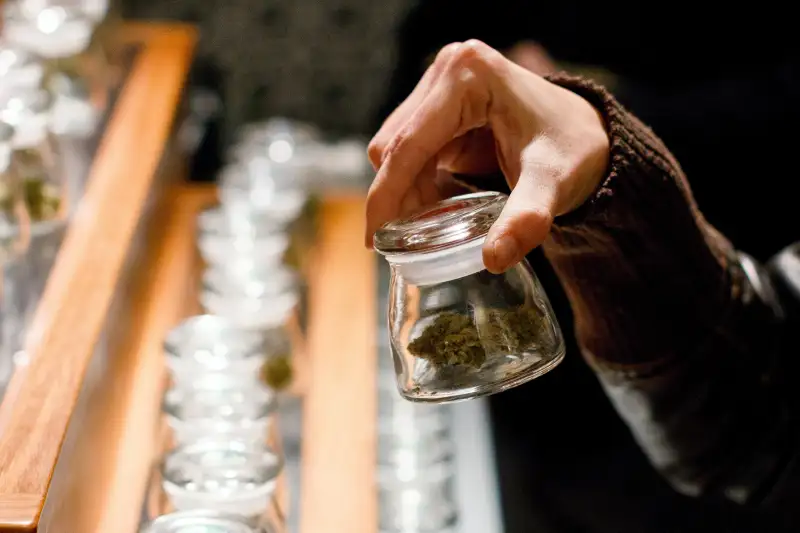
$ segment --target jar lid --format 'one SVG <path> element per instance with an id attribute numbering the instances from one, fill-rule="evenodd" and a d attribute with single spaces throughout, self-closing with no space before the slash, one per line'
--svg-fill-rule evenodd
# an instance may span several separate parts
<path id="1" fill-rule="evenodd" d="M 506 195 L 495 192 L 480 192 L 453 197 L 440 202 L 406 218 L 395 220 L 385 224 L 374 234 L 374 248 L 383 255 L 391 256 L 412 253 L 427 253 L 453 248 L 485 237 L 503 209 L 507 199 Z"/>
<path id="2" fill-rule="evenodd" d="M 200 509 L 204 508 L 249 517 L 263 514 L 268 508 L 277 484 L 277 479 L 283 468 L 283 462 L 279 455 L 265 445 L 258 446 L 239 440 L 212 440 L 196 442 L 179 447 L 166 455 L 162 464 L 163 487 L 174 507 L 179 510 Z"/>
<path id="3" fill-rule="evenodd" d="M 284 267 L 256 268 L 249 270 L 242 269 L 235 271 L 213 266 L 206 269 L 202 277 L 202 289 L 230 297 L 256 299 L 270 298 L 290 293 L 295 294 L 300 289 L 300 279 L 298 274 L 290 269 Z"/>
<path id="4" fill-rule="evenodd" d="M 21 91 L 5 102 L 0 110 L 0 120 L 9 124 L 15 128 L 15 135 L 12 141 L 13 148 L 28 148 L 41 142 L 46 137 L 50 127 L 50 111 L 52 107 L 52 98 L 46 90 L 36 90 L 34 91 Z"/>
<path id="5" fill-rule="evenodd" d="M 178 386 L 171 388 L 166 392 L 162 406 L 165 414 L 178 420 L 187 421 L 211 420 L 226 422 L 239 422 L 256 421 L 271 416 L 277 407 L 275 395 L 266 389 L 251 387 L 242 387 L 235 389 L 225 386 L 216 387 L 210 386 L 199 386 L 190 388 Z M 206 379 L 206 383 L 210 383 L 211 379 Z"/>
<path id="6" fill-rule="evenodd" d="M 37 57 L 26 50 L 15 45 L 5 40 L 0 41 L 0 78 L 4 87 L 24 87 L 37 88 L 41 85 L 44 69 L 42 64 Z"/>
<path id="7" fill-rule="evenodd" d="M 6 2 L 4 13 L 5 17 L 3 30 L 5 38 L 15 44 L 46 58 L 70 57 L 84 51 L 89 45 L 93 30 L 92 23 L 82 10 L 74 6 L 52 5 L 48 2 L 24 3 Z"/>
<path id="8" fill-rule="evenodd" d="M 186 319 L 169 332 L 164 342 L 164 347 L 168 357 L 187 362 L 191 361 L 209 370 L 224 370 L 237 361 L 261 357 L 263 349 L 263 339 L 259 333 L 242 330 L 223 317 L 211 315 L 198 315 Z"/>
<path id="9" fill-rule="evenodd" d="M 161 516 L 154 520 L 148 527 L 144 529 L 143 533 L 255 533 L 255 530 L 235 516 L 211 511 L 199 510 L 201 511 L 187 511 L 177 512 Z"/>

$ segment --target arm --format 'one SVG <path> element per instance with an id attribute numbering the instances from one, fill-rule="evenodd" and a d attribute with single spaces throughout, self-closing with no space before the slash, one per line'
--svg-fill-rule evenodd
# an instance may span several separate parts
<path id="1" fill-rule="evenodd" d="M 748 276 L 732 247 L 706 223 L 697 209 L 679 166 L 652 132 L 623 110 L 605 91 L 580 80 L 561 78 L 553 81 L 580 94 L 602 112 L 611 141 L 611 167 L 607 178 L 593 197 L 578 210 L 557 220 L 544 249 L 564 285 L 574 311 L 576 332 L 583 354 L 596 371 L 606 392 L 657 469 L 678 489 L 690 495 L 715 495 L 742 503 L 766 498 L 796 447 L 788 415 L 787 394 L 778 381 L 780 365 L 778 340 L 782 326 L 777 309 L 769 303 L 769 282 L 753 263 Z"/>

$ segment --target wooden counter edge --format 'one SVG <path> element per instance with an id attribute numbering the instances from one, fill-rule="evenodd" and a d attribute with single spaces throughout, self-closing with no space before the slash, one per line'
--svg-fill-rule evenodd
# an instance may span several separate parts
<path id="1" fill-rule="evenodd" d="M 309 342 L 309 382 L 304 402 L 302 436 L 300 522 L 300 533 L 376 533 L 378 521 L 375 485 L 377 423 L 376 362 L 376 263 L 374 255 L 363 247 L 363 216 L 365 201 L 364 196 L 344 196 L 323 201 L 314 272 L 310 285 Z"/>
<path id="2" fill-rule="evenodd" d="M 35 531 L 84 374 L 103 326 L 106 312 L 114 294 L 117 280 L 171 129 L 196 44 L 196 33 L 182 26 L 175 31 L 167 30 L 149 36 L 123 89 L 91 169 L 87 190 L 63 243 L 27 338 L 26 347 L 30 363 L 15 372 L 0 408 L 0 531 Z"/>

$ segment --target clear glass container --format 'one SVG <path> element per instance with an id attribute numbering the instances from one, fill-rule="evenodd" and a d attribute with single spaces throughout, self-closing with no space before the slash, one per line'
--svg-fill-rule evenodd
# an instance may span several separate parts
<path id="1" fill-rule="evenodd" d="M 0 107 L 5 107 L 7 100 L 21 92 L 38 90 L 42 87 L 44 72 L 44 67 L 41 61 L 33 54 L 20 47 L 13 44 L 4 39 L 0 39 Z"/>
<path id="2" fill-rule="evenodd" d="M 375 249 L 384 255 L 391 268 L 388 322 L 398 388 L 406 399 L 423 402 L 445 402 L 462 400 L 499 392 L 526 382 L 551 370 L 563 359 L 565 347 L 561 332 L 546 295 L 528 262 L 524 260 L 500 275 L 491 274 L 484 267 L 481 249 L 486 236 L 505 204 L 507 197 L 499 193 L 485 192 L 451 198 L 408 218 L 387 223 L 374 236 Z"/>
<path id="3" fill-rule="evenodd" d="M 274 394 L 264 388 L 242 386 L 233 388 L 209 375 L 190 386 L 174 386 L 166 392 L 162 408 L 173 434 L 173 440 L 176 446 L 184 445 L 206 439 L 227 440 L 236 440 L 262 446 L 266 441 L 277 407 Z"/>
<path id="4" fill-rule="evenodd" d="M 25 291 L 23 287 L 26 281 L 24 265 L 21 260 L 26 252 L 29 242 L 29 220 L 19 180 L 11 164 L 12 142 L 15 132 L 10 125 L 0 122 L 0 396 L 13 372 L 13 354 L 21 347 L 25 308 L 22 298 Z"/>
<path id="5" fill-rule="evenodd" d="M 200 299 L 202 307 L 209 313 L 225 317 L 232 321 L 236 326 L 248 329 L 265 331 L 284 325 L 289 317 L 297 308 L 299 301 L 299 280 L 296 274 L 287 269 L 243 271 L 240 276 L 233 276 L 223 268 L 209 268 L 203 273 Z"/>
<path id="6" fill-rule="evenodd" d="M 186 319 L 169 332 L 164 342 L 167 366 L 176 385 L 181 386 L 185 384 L 191 385 L 202 379 L 213 379 L 217 382 L 215 386 L 222 388 L 230 384 L 230 388 L 242 387 L 248 384 L 257 385 L 259 373 L 264 361 L 264 355 L 268 348 L 262 332 L 243 330 L 224 317 L 213 315 L 198 315 Z"/>
<path id="7" fill-rule="evenodd" d="M 177 512 L 161 516 L 157 518 L 142 530 L 142 533 L 260 533 L 257 529 L 253 528 L 238 516 L 211 511 L 200 510 L 198 511 L 187 511 Z"/>
<path id="8" fill-rule="evenodd" d="M 283 165 L 278 165 L 262 159 L 253 159 L 245 163 L 237 163 L 226 166 L 218 175 L 220 202 L 233 211 L 249 210 L 258 212 L 279 223 L 288 224 L 300 218 L 309 199 L 309 195 L 305 188 L 305 181 L 302 175 Z"/>
<path id="9" fill-rule="evenodd" d="M 241 129 L 236 147 L 261 149 L 266 146 L 268 148 L 277 141 L 284 141 L 289 147 L 279 144 L 271 150 L 266 150 L 273 155 L 272 159 L 281 162 L 291 158 L 298 149 L 302 150 L 308 147 L 313 146 L 321 142 L 321 132 L 316 128 L 309 124 L 281 117 L 274 117 L 264 121 L 247 124 Z"/>
<path id="10" fill-rule="evenodd" d="M 23 192 L 32 224 L 32 230 L 34 234 L 46 233 L 56 226 L 64 223 L 69 211 L 70 200 L 61 165 L 61 158 L 57 144 L 50 131 L 50 121 L 52 106 L 52 99 L 45 90 L 38 90 L 19 94 L 8 100 L 5 106 L 0 112 L 3 121 L 13 126 L 16 132 L 12 142 L 12 164 L 22 183 Z"/>
<path id="11" fill-rule="evenodd" d="M 209 440 L 195 443 L 178 448 L 166 455 L 161 468 L 163 488 L 174 508 L 179 511 L 205 509 L 234 514 L 249 519 L 263 515 L 269 508 L 284 463 L 279 455 L 267 447 L 255 448 L 249 443 L 234 441 L 224 442 Z"/>
<path id="12" fill-rule="evenodd" d="M 249 268 L 249 263 L 256 267 L 270 267 L 292 263 L 292 239 L 286 226 L 270 218 L 256 215 L 245 210 L 237 211 L 216 206 L 202 211 L 198 218 L 198 248 L 203 259 L 209 265 L 229 265 L 234 262 L 233 268 Z"/>
<path id="13" fill-rule="evenodd" d="M 200 298 L 203 309 L 208 313 L 226 318 L 240 328 L 261 333 L 264 339 L 263 362 L 260 373 L 263 383 L 273 390 L 282 391 L 290 386 L 294 378 L 293 355 L 302 351 L 305 342 L 300 305 L 301 296 L 297 274 L 285 269 L 258 271 L 243 271 L 235 276 L 225 269 L 211 268 L 204 273 Z"/>
<path id="14" fill-rule="evenodd" d="M 93 37 L 95 31 L 94 24 L 81 2 L 46 0 L 20 0 L 16 2 L 7 2 L 4 8 L 4 36 L 11 42 L 43 58 L 45 65 L 45 84 L 49 89 L 54 80 L 65 78 L 85 85 L 87 94 L 98 95 L 97 105 L 104 108 L 110 83 L 110 70 L 108 56 L 101 43 Z"/>
<path id="15" fill-rule="evenodd" d="M 427 533 L 440 533 L 453 531 L 457 525 L 458 511 L 454 498 L 454 465 L 450 462 L 441 462 L 434 465 L 426 465 L 422 471 L 413 466 L 378 467 L 379 531 L 387 533 L 391 532 L 402 533 L 412 532 Z"/>

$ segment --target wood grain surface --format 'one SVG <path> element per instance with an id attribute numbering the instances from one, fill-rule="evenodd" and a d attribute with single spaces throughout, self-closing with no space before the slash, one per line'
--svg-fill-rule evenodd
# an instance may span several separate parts
<path id="1" fill-rule="evenodd" d="M 171 129 L 195 46 L 196 32 L 188 26 L 159 26 L 142 37 L 144 46 L 123 89 L 93 163 L 85 195 L 64 240 L 26 341 L 29 363 L 15 372 L 0 408 L 0 531 L 31 531 L 36 529 L 55 467 L 86 371 L 95 349 L 127 254 Z"/>
<path id="2" fill-rule="evenodd" d="M 323 203 L 315 262 L 310 288 L 309 349 L 310 364 L 308 388 L 305 398 L 302 434 L 300 533 L 375 533 L 378 523 L 375 484 L 376 447 L 376 352 L 374 335 L 376 330 L 376 276 L 374 255 L 363 247 L 363 223 L 364 201 L 362 197 L 328 199 Z"/>
<path id="3" fill-rule="evenodd" d="M 71 477 L 74 481 L 64 500 L 51 517 L 47 515 L 47 530 L 56 533 L 135 533 L 138 529 L 152 466 L 161 455 L 164 439 L 160 418 L 160 405 L 166 381 L 162 344 L 166 332 L 183 317 L 197 311 L 194 295 L 199 272 L 194 245 L 196 211 L 215 199 L 214 189 L 207 187 L 180 187 L 167 194 L 154 227 L 159 236 L 151 241 L 151 247 L 141 258 L 141 278 L 135 282 L 135 297 L 128 313 L 128 327 L 122 343 L 115 352 L 104 374 L 102 387 L 95 394 L 78 442 Z"/>

